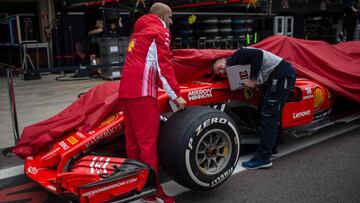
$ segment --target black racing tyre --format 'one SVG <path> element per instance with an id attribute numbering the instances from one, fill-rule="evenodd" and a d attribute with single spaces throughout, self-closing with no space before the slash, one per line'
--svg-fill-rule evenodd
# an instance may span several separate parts
<path id="1" fill-rule="evenodd" d="M 219 110 L 207 107 L 198 106 L 196 107 L 190 107 L 171 116 L 161 129 L 158 149 L 159 157 L 159 161 L 162 168 L 173 180 L 186 187 L 196 190 L 208 190 L 216 187 L 223 183 L 231 175 L 235 168 L 238 160 L 240 149 L 240 140 L 238 130 L 235 123 L 231 117 L 225 113 Z"/>

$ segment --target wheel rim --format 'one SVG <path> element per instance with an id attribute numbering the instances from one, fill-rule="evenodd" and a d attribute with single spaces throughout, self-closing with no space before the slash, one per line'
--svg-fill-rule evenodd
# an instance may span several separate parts
<path id="1" fill-rule="evenodd" d="M 195 153 L 196 159 L 196 164 L 198 168 L 203 174 L 208 175 L 214 175 L 222 171 L 227 165 L 230 159 L 232 151 L 232 148 L 230 136 L 224 131 L 220 129 L 213 129 L 206 133 L 200 140 L 197 145 Z"/>

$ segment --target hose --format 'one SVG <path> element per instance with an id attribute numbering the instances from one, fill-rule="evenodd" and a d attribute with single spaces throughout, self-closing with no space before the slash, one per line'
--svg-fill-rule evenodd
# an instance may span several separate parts
<path id="1" fill-rule="evenodd" d="M 71 76 L 66 76 L 69 74 L 65 74 L 61 76 L 55 78 L 55 80 L 60 81 L 73 81 L 88 80 L 93 78 L 89 76 L 83 77 L 75 77 L 76 73 Z"/>

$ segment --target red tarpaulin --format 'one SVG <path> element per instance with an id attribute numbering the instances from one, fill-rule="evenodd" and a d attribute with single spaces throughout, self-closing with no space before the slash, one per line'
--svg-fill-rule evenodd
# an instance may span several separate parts
<path id="1" fill-rule="evenodd" d="M 307 78 L 320 82 L 337 93 L 356 102 L 360 103 L 360 41 L 355 41 L 342 43 L 335 45 L 330 45 L 322 41 L 316 41 L 304 40 L 280 36 L 274 36 L 266 39 L 255 45 L 254 47 L 265 49 L 289 61 L 295 68 L 298 74 Z"/>
<path id="2" fill-rule="evenodd" d="M 360 103 L 360 42 L 347 42 L 335 45 L 330 45 L 321 41 L 311 41 L 279 36 L 274 36 L 266 39 L 253 46 L 255 47 L 265 49 L 284 58 L 292 64 L 300 75 L 320 82 L 337 93 Z M 25 128 L 18 143 L 14 149 L 15 154 L 23 158 L 38 153 L 43 147 L 47 146 L 53 141 L 74 130 L 87 131 L 96 126 L 108 113 L 119 111 L 117 97 L 119 82 L 110 82 L 95 87 L 60 113 L 46 120 Z M 202 73 L 206 72 L 215 59 L 230 56 L 235 50 L 205 50 L 186 49 L 173 51 L 173 60 L 175 73 L 179 82 L 185 82 L 196 78 Z"/>
<path id="3" fill-rule="evenodd" d="M 84 131 L 88 131 L 99 123 L 116 105 L 117 93 L 119 85 L 119 82 L 108 82 L 93 88 L 86 93 L 60 113 L 48 119 L 27 127 L 25 127 L 19 141 L 13 150 L 15 154 L 22 158 L 35 154 L 45 147 L 49 147 L 50 143 L 58 139 L 62 136 L 75 130 Z"/>

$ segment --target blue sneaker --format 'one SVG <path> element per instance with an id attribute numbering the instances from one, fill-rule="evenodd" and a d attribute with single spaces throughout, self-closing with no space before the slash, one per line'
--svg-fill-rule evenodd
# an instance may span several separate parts
<path id="1" fill-rule="evenodd" d="M 242 162 L 242 167 L 246 168 L 247 169 L 257 169 L 268 168 L 272 166 L 272 162 L 269 158 L 269 160 L 263 160 L 257 155 L 256 154 L 253 158 L 248 161 Z"/>

